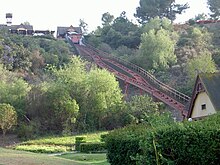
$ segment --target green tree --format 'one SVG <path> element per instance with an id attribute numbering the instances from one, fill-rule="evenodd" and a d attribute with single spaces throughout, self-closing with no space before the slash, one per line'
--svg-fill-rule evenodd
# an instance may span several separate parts
<path id="1" fill-rule="evenodd" d="M 98 69 L 97 70 L 96 68 L 91 70 L 86 79 L 86 81 L 88 89 L 88 94 L 86 100 L 87 104 L 84 110 L 86 110 L 84 115 L 82 116 L 86 116 L 86 123 L 89 127 L 89 129 L 101 129 L 102 124 L 101 122 L 103 117 L 105 117 L 112 108 L 121 103 L 122 99 L 122 96 L 120 88 L 118 83 L 113 75 L 107 71 Z"/>
<path id="2" fill-rule="evenodd" d="M 2 103 L 1 105 L 0 103 L 0 128 L 2 129 L 3 133 L 3 137 L 5 137 L 6 132 L 10 129 L 11 129 L 12 126 L 17 124 L 17 114 L 14 108 L 14 107 L 9 104 Z"/>
<path id="3" fill-rule="evenodd" d="M 169 31 L 162 29 L 161 29 L 156 32 L 155 30 L 151 30 L 147 33 L 142 34 L 141 40 L 140 51 L 141 58 L 143 62 L 142 63 L 143 67 L 147 69 L 163 70 L 169 68 L 169 66 L 175 63 L 176 63 L 177 59 L 175 54 L 174 53 L 176 41 L 171 38 L 170 33 Z"/>
<path id="4" fill-rule="evenodd" d="M 153 101 L 151 97 L 147 96 L 133 96 L 131 100 L 127 104 L 129 113 L 138 121 L 142 121 L 141 120 L 146 118 L 147 117 L 152 117 L 154 115 L 159 114 L 159 107 L 160 103 L 157 103 Z"/>
<path id="5" fill-rule="evenodd" d="M 18 78 L 16 74 L 10 71 L 5 70 L 1 64 L 0 67 L 0 103 L 6 103 L 11 105 L 15 108 L 18 113 L 19 117 L 23 116 L 25 113 L 24 114 L 26 104 L 25 99 L 26 101 L 26 97 L 31 88 L 28 83 L 25 82 L 22 78 Z"/>
<path id="6" fill-rule="evenodd" d="M 213 51 L 212 38 L 212 33 L 208 32 L 207 29 L 203 28 L 195 27 L 187 27 L 186 29 L 185 27 L 184 33 L 180 32 L 181 34 L 177 43 L 177 47 L 175 51 L 178 58 L 178 62 L 180 65 L 185 64 L 186 64 L 188 60 L 193 58 L 198 57 L 205 52 L 207 52 L 211 53 L 212 49 Z"/>
<path id="7" fill-rule="evenodd" d="M 192 59 L 188 61 L 186 68 L 187 73 L 189 78 L 189 83 L 190 85 L 194 82 L 197 75 L 197 74 L 202 73 L 213 73 L 217 71 L 216 65 L 210 53 L 211 52 L 203 52 L 203 54 L 198 57 Z"/>
<path id="8" fill-rule="evenodd" d="M 208 0 L 207 3 L 209 8 L 212 13 L 211 12 L 210 16 L 215 19 L 219 19 L 220 17 L 220 1 L 218 0 Z"/>
<path id="9" fill-rule="evenodd" d="M 47 92 L 47 101 L 51 102 L 48 108 L 49 111 L 53 110 L 52 111 L 50 118 L 51 116 L 51 128 L 55 128 L 55 130 L 60 131 L 62 131 L 66 133 L 70 133 L 71 132 L 76 120 L 77 114 L 78 116 L 79 106 L 74 98 L 71 97 L 71 93 L 68 87 L 64 84 L 54 83 L 56 84 L 51 85 Z"/>
<path id="10" fill-rule="evenodd" d="M 118 47 L 123 45 L 128 47 L 131 48 L 137 48 L 140 43 L 140 38 L 141 32 L 139 27 L 131 22 L 127 17 L 126 14 L 126 12 L 122 12 L 119 17 L 116 18 L 111 25 L 105 26 L 101 29 L 100 37 L 102 41 L 106 43 L 112 47 L 113 48 L 118 48 Z"/>
<path id="11" fill-rule="evenodd" d="M 79 22 L 79 27 L 81 27 L 83 31 L 83 34 L 87 34 L 88 30 L 88 24 L 83 20 L 85 19 L 81 19 L 79 20 L 80 24 Z"/>
<path id="12" fill-rule="evenodd" d="M 108 12 L 107 12 L 102 15 L 102 19 L 101 19 L 103 23 L 101 24 L 104 26 L 110 26 L 112 23 L 114 19 L 114 16 L 112 15 Z"/>
<path id="13" fill-rule="evenodd" d="M 147 23 L 149 20 L 157 16 L 158 16 L 161 18 L 165 17 L 171 20 L 172 21 L 176 19 L 176 15 L 179 14 L 180 14 L 185 11 L 189 7 L 187 3 L 182 5 L 183 4 L 177 4 L 176 5 L 175 0 L 168 0 L 164 1 L 158 0 L 140 0 L 139 3 L 140 6 L 136 8 L 136 12 L 135 16 L 141 24 Z"/>
<path id="14" fill-rule="evenodd" d="M 169 31 L 172 32 L 174 31 L 174 28 L 171 22 L 168 18 L 159 18 L 157 15 L 157 17 L 150 19 L 148 23 L 143 26 L 143 30 L 141 31 L 146 32 L 150 32 L 148 31 L 155 29 L 153 30 L 157 31 L 161 29 L 164 29 Z"/>

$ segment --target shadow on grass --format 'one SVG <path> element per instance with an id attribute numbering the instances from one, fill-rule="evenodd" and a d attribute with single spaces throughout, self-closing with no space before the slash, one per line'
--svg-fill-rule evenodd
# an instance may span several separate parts
<path id="1" fill-rule="evenodd" d="M 99 154 L 95 153 L 91 154 L 81 153 L 68 153 L 66 154 L 58 155 L 58 157 L 61 157 L 67 159 L 73 160 L 79 163 L 83 163 L 97 165 L 111 165 L 107 162 L 106 155 L 105 153 L 97 153 Z"/>

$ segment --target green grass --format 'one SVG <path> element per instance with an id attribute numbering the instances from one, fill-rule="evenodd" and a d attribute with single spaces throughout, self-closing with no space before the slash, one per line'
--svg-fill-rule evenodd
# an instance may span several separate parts
<path id="1" fill-rule="evenodd" d="M 94 132 L 96 133 L 91 133 L 76 135 L 72 136 L 58 137 L 46 137 L 34 140 L 31 140 L 23 142 L 15 147 L 16 150 L 31 151 L 31 152 L 42 153 L 53 153 L 70 151 L 74 150 L 75 138 L 75 137 L 79 136 L 83 136 L 86 137 L 86 142 L 100 142 L 100 136 L 101 134 L 105 134 L 108 132 Z"/>
<path id="2" fill-rule="evenodd" d="M 29 152 L 20 151 L 12 150 L 8 149 L 0 148 L 0 163 L 4 165 L 81 165 L 84 163 L 77 162 L 73 160 L 66 159 L 59 157 L 51 156 L 44 154 L 37 154 Z"/>
<path id="3" fill-rule="evenodd" d="M 15 149 L 18 150 L 27 151 L 39 153 L 53 153 L 64 152 L 69 151 L 72 149 L 70 148 L 65 146 L 51 145 L 46 146 L 48 145 L 18 145 L 20 146 L 16 146 Z"/>
<path id="4" fill-rule="evenodd" d="M 74 153 L 66 153 L 68 154 L 64 154 L 57 157 L 61 157 L 67 159 L 74 160 L 74 161 L 82 163 L 82 162 L 87 163 L 88 163 L 96 165 L 111 165 L 107 162 L 106 158 L 106 154 L 90 154 Z"/>

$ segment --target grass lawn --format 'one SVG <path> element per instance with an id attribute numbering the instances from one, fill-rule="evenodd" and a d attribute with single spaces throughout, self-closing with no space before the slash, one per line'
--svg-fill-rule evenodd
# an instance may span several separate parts
<path id="1" fill-rule="evenodd" d="M 15 146 L 15 149 L 18 150 L 29 151 L 39 153 L 49 153 L 66 152 L 74 150 L 75 138 L 75 137 L 80 136 L 86 137 L 86 142 L 100 142 L 100 136 L 101 134 L 105 134 L 108 132 L 96 132 L 94 133 L 90 133 L 78 135 L 62 137 L 46 137 L 39 139 L 26 141 L 21 143 L 20 144 Z"/>
<path id="2" fill-rule="evenodd" d="M 107 162 L 106 158 L 106 154 L 90 154 L 72 153 L 66 154 L 59 156 L 53 156 L 45 154 L 37 154 L 29 152 L 22 151 L 18 151 L 9 149 L 0 148 L 0 165 L 90 165 L 88 164 L 95 165 L 111 165 Z"/>
<path id="3" fill-rule="evenodd" d="M 83 163 L 76 162 L 73 160 L 66 159 L 59 157 L 51 156 L 44 154 L 37 154 L 29 152 L 20 151 L 12 150 L 8 149 L 0 148 L 0 164 L 3 165 L 82 165 Z"/>
<path id="4" fill-rule="evenodd" d="M 106 158 L 106 154 L 91 154 L 75 153 L 66 153 L 68 154 L 64 154 L 57 157 L 61 157 L 63 158 L 73 160 L 77 162 L 83 163 L 83 162 L 88 164 L 99 165 L 111 165 L 107 162 Z"/>

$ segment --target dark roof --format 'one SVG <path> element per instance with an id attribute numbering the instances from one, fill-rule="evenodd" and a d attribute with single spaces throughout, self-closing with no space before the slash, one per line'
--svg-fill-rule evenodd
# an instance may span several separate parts
<path id="1" fill-rule="evenodd" d="M 22 24 L 18 25 L 11 25 L 10 28 L 12 30 L 16 30 L 20 28 L 23 28 L 29 30 L 33 30 L 33 26 L 31 25 L 27 25 Z"/>
<path id="2" fill-rule="evenodd" d="M 205 91 L 209 97 L 216 111 L 220 111 L 220 72 L 215 72 L 217 73 L 203 73 L 198 75 L 196 81 L 194 88 L 192 99 L 190 105 L 190 107 L 188 117 L 190 117 L 192 113 L 193 106 L 196 98 L 197 98 L 196 95 L 197 95 L 196 90 L 197 84 L 201 82 L 203 87 Z"/>
<path id="3" fill-rule="evenodd" d="M 82 30 L 81 27 L 73 27 L 72 25 L 69 27 L 57 27 L 57 34 L 59 35 L 63 35 L 67 33 L 68 31 L 72 31 L 76 32 L 80 34 L 82 34 Z"/>
<path id="4" fill-rule="evenodd" d="M 201 81 L 203 84 L 206 92 L 210 98 L 210 99 L 216 110 L 220 110 L 220 72 L 218 72 L 216 73 L 203 74 L 199 75 L 199 76 L 201 80 Z"/>
<path id="5" fill-rule="evenodd" d="M 5 24 L 0 24 L 0 28 L 7 28 L 7 25 Z"/>

